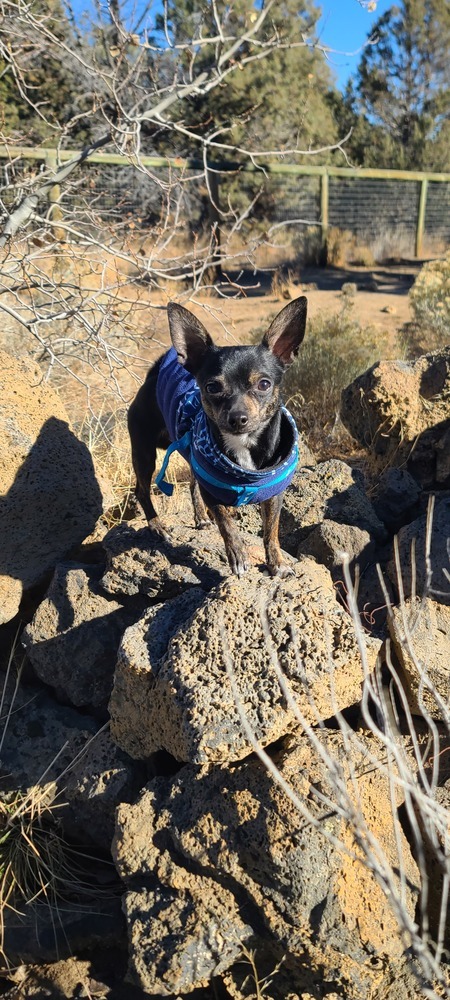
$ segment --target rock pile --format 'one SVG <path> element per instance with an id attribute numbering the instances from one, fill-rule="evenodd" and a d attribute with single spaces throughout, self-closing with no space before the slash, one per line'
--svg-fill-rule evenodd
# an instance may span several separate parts
<path id="1" fill-rule="evenodd" d="M 7 920 L 6 944 L 13 962 L 39 961 L 42 940 L 46 960 L 65 953 L 65 937 L 83 955 L 101 941 L 118 948 L 125 936 L 117 901 L 121 898 L 128 933 L 128 981 L 144 995 L 176 997 L 207 988 L 213 979 L 235 999 L 253 994 L 240 969 L 243 955 L 252 951 L 265 974 L 282 964 L 270 988 L 273 1000 L 333 996 L 408 999 L 414 996 L 405 966 L 405 947 L 390 900 L 400 898 L 405 922 L 417 926 L 422 881 L 396 764 L 384 765 L 383 722 L 368 698 L 361 713 L 361 695 L 373 681 L 399 674 L 410 711 L 422 720 L 425 744 L 431 715 L 435 734 L 448 717 L 450 645 L 448 540 L 450 536 L 450 500 L 441 488 L 431 510 L 424 486 L 432 466 L 417 481 L 407 469 L 386 468 L 369 494 L 362 473 L 335 459 L 300 469 L 286 497 L 279 536 L 294 574 L 276 581 L 265 575 L 259 516 L 250 508 L 239 513 L 253 567 L 243 579 L 232 578 L 216 528 L 194 530 L 189 505 L 170 532 L 170 542 L 155 539 L 139 519 L 114 528 L 105 535 L 95 563 L 82 550 L 65 562 L 62 548 L 48 590 L 23 634 L 29 672 L 19 693 L 6 689 L 4 707 L 13 706 L 1 752 L 3 788 L 24 790 L 37 783 L 58 806 L 62 831 L 70 845 L 84 843 L 99 864 L 113 856 L 119 880 L 99 908 L 70 909 L 53 938 L 42 905 Z M 343 552 L 359 580 L 358 597 L 363 627 L 357 631 L 348 612 L 342 567 Z M 436 386 L 431 366 L 444 363 L 433 355 L 407 375 Z M 344 394 L 356 413 L 359 388 L 354 385 Z M 412 760 L 411 738 L 402 736 L 400 720 L 397 735 Z M 439 789 L 439 807 L 447 807 L 445 781 Z M 437 885 L 440 875 L 431 855 L 427 862 Z M 375 562 L 381 565 L 384 583 L 376 582 Z"/>

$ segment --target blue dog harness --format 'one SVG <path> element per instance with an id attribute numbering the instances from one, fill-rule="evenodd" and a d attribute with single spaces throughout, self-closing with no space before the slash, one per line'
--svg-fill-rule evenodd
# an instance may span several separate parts
<path id="1" fill-rule="evenodd" d="M 218 447 L 212 436 L 206 415 L 201 404 L 200 390 L 193 376 L 179 363 L 175 349 L 172 347 L 162 358 L 157 381 L 157 401 L 164 418 L 172 442 L 167 450 L 162 467 L 156 478 L 159 489 L 168 496 L 172 496 L 173 488 L 164 478 L 171 454 L 175 451 L 179 451 L 190 464 L 196 479 L 218 503 L 228 506 L 239 506 L 251 503 L 259 503 L 283 492 L 292 480 L 298 463 L 298 433 L 294 419 L 286 408 L 282 407 L 282 439 L 286 441 L 286 457 L 275 466 L 258 470 L 251 470 L 242 468 L 229 459 Z"/>

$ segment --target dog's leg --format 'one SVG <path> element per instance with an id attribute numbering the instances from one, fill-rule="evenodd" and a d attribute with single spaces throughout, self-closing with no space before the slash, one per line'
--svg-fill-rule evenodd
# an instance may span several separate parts
<path id="1" fill-rule="evenodd" d="M 278 535 L 279 527 L 279 522 L 282 505 L 282 494 L 261 503 L 261 512 L 263 527 L 263 536 L 267 562 L 267 566 L 271 576 L 278 576 L 283 577 L 294 574 L 292 568 L 283 561 L 282 553 L 280 548 Z"/>
<path id="2" fill-rule="evenodd" d="M 198 529 L 203 529 L 211 527 L 211 522 L 208 516 L 208 512 L 202 497 L 199 485 L 191 469 L 190 482 L 190 488 L 194 514 L 195 524 Z"/>
<path id="3" fill-rule="evenodd" d="M 224 542 L 227 556 L 232 572 L 240 577 L 245 573 L 249 566 L 249 560 L 238 530 L 225 506 L 216 504 L 207 505 L 218 527 Z"/>
<path id="4" fill-rule="evenodd" d="M 165 541 L 170 540 L 157 514 L 150 495 L 150 488 L 156 462 L 157 439 L 155 434 L 150 434 L 142 421 L 139 408 L 132 404 L 128 412 L 128 424 L 132 449 L 132 462 L 136 477 L 135 495 L 143 510 L 150 529 Z"/>

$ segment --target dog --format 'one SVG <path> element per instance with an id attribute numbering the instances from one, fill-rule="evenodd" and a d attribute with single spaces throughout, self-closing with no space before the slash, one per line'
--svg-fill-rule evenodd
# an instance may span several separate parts
<path id="1" fill-rule="evenodd" d="M 136 482 L 136 495 L 152 531 L 168 541 L 150 496 L 150 487 L 155 467 L 157 447 L 168 449 L 163 467 L 156 480 L 162 491 L 170 495 L 172 488 L 163 478 L 170 452 L 177 449 L 191 463 L 191 491 L 196 527 L 203 528 L 215 521 L 223 539 L 230 568 L 235 575 L 242 576 L 248 568 L 248 557 L 229 508 L 250 502 L 260 502 L 267 567 L 271 576 L 285 576 L 293 571 L 283 562 L 278 536 L 282 496 L 294 474 L 298 459 L 297 432 L 293 418 L 282 404 L 280 393 L 284 373 L 296 357 L 305 334 L 307 301 L 303 295 L 289 303 L 277 314 L 259 345 L 217 347 L 204 326 L 189 310 L 174 302 L 168 304 L 169 327 L 173 347 L 152 366 L 128 411 L 128 424 Z"/>

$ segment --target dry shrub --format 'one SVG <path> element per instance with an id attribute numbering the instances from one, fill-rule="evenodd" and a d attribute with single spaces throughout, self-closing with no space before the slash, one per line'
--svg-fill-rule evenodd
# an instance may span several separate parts
<path id="1" fill-rule="evenodd" d="M 300 289 L 298 276 L 293 269 L 285 270 L 279 267 L 274 274 L 271 284 L 271 294 L 278 300 L 289 300 L 299 295 Z"/>
<path id="2" fill-rule="evenodd" d="M 307 436 L 313 447 L 317 448 L 335 424 L 339 408 L 341 391 L 359 374 L 381 357 L 386 356 L 388 335 L 371 327 L 362 327 L 353 314 L 354 303 L 352 297 L 344 295 L 340 311 L 330 316 L 320 314 L 308 323 L 307 333 L 298 358 L 286 374 L 284 384 L 284 397 L 300 428 Z"/>
<path id="3" fill-rule="evenodd" d="M 370 242 L 370 250 L 372 251 L 373 257 L 377 262 L 384 262 L 388 260 L 396 261 L 400 261 L 414 253 L 414 238 L 411 232 L 401 225 L 394 228 L 387 228 L 379 232 Z"/>
<path id="4" fill-rule="evenodd" d="M 348 230 L 342 230 L 336 227 L 332 227 L 328 230 L 327 237 L 327 261 L 330 266 L 341 267 L 345 267 L 352 258 L 355 245 L 355 236 Z"/>
<path id="5" fill-rule="evenodd" d="M 408 354 L 416 355 L 426 351 L 436 350 L 450 344 L 450 251 L 443 259 L 432 261 L 424 265 L 418 275 L 410 292 L 410 300 L 414 316 L 414 323 L 406 325 L 403 331 L 405 349 Z"/>
<path id="6" fill-rule="evenodd" d="M 321 266 L 324 262 L 324 246 L 321 228 L 318 224 L 301 229 L 293 241 L 294 251 L 296 257 L 304 267 L 312 267 Z"/>
<path id="7" fill-rule="evenodd" d="M 369 268 L 375 266 L 376 260 L 372 249 L 364 244 L 355 244 L 351 256 L 351 262 L 355 265 Z"/>

